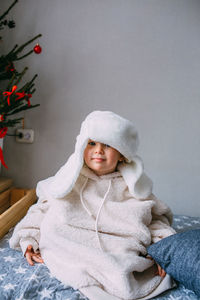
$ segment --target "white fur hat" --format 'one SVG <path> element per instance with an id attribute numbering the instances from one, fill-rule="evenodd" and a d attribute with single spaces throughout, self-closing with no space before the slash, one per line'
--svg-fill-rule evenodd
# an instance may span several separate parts
<path id="1" fill-rule="evenodd" d="M 75 150 L 66 163 L 56 174 L 56 175 L 45 180 L 39 182 L 37 186 L 37 195 L 40 197 L 51 196 L 55 198 L 61 198 L 68 194 L 72 189 L 79 175 L 84 163 L 84 151 L 87 145 L 89 139 L 109 145 L 117 150 L 126 158 L 126 162 L 119 164 L 118 169 L 121 173 L 128 187 L 131 194 L 136 198 L 143 199 L 149 196 L 152 192 L 152 182 L 145 174 L 143 168 L 143 163 L 140 157 L 136 155 L 139 143 L 137 131 L 131 122 L 112 112 L 108 111 L 95 111 L 90 113 L 82 123 L 80 133 L 77 137 L 76 141 Z"/>

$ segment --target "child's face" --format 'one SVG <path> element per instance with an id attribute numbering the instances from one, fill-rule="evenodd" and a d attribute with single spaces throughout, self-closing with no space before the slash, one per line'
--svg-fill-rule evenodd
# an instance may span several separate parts
<path id="1" fill-rule="evenodd" d="M 91 169 L 99 176 L 114 172 L 116 169 L 118 162 L 123 160 L 123 156 L 115 149 L 107 145 L 97 142 L 91 140 L 90 139 L 86 148 L 85 147 L 84 155 L 84 159 L 87 166 Z"/>

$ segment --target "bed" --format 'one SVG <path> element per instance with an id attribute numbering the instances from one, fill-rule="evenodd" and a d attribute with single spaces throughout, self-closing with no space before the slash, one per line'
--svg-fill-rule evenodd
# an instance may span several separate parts
<path id="1" fill-rule="evenodd" d="M 86 300 L 87 298 L 82 295 L 78 290 L 75 290 L 69 286 L 66 286 L 59 282 L 56 278 L 52 277 L 45 265 L 41 264 L 35 264 L 35 266 L 31 267 L 27 264 L 26 259 L 23 257 L 21 252 L 9 248 L 8 242 L 13 230 L 12 228 L 0 241 L 0 300 L 20 300 L 25 299 L 46 300 L 50 299 L 55 300 Z M 196 300 L 200 299 L 194 292 L 186 288 L 181 283 L 175 288 L 160 295 L 154 298 L 158 300 Z M 192 229 L 200 229 L 200 218 L 187 216 L 175 215 L 173 225 L 177 232 L 183 232 Z"/>

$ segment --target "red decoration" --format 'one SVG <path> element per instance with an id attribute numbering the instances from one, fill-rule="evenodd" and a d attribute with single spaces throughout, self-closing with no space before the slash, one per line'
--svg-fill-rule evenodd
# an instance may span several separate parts
<path id="1" fill-rule="evenodd" d="M 26 94 L 27 98 L 28 96 L 27 103 L 28 101 L 28 106 L 31 106 L 30 99 L 32 96 L 32 94 Z"/>
<path id="2" fill-rule="evenodd" d="M 11 105 L 10 100 L 11 95 L 15 94 L 13 95 L 19 96 L 14 100 L 18 100 L 22 99 L 26 100 L 29 107 L 31 106 L 30 99 L 32 96 L 32 94 L 26 94 L 24 91 L 20 93 L 21 92 L 14 92 L 17 90 L 17 86 L 15 85 L 14 85 L 11 92 L 9 91 L 7 91 L 3 92 L 3 95 L 7 97 L 7 102 L 9 106 Z M 0 138 L 4 138 L 7 133 L 8 128 L 6 127 L 2 127 L 4 128 L 0 128 Z M 0 161 L 5 168 L 8 168 L 4 160 L 2 148 L 0 146 Z M 0 116 L 0 122 L 4 121 L 4 116 L 2 113 Z"/>
<path id="3" fill-rule="evenodd" d="M 0 160 L 3 166 L 8 169 L 8 166 L 6 164 L 4 160 L 2 148 L 0 146 Z"/>
<path id="4" fill-rule="evenodd" d="M 14 72 L 15 70 L 14 64 L 12 62 L 7 65 L 9 66 L 6 66 L 6 71 L 9 72 Z"/>
<path id="5" fill-rule="evenodd" d="M 32 94 L 27 94 L 23 91 L 24 92 L 19 93 L 21 92 L 16 92 L 15 95 L 19 96 L 15 99 L 16 101 L 26 97 L 27 103 L 28 101 L 28 106 L 31 106 L 30 99 L 32 96 Z M 12 88 L 12 91 L 11 92 L 7 91 L 3 92 L 3 95 L 8 97 L 7 100 L 9 106 L 11 105 L 10 102 L 10 96 L 16 91 L 17 87 L 15 84 Z M 3 120 L 1 116 L 0 119 L 1 122 Z"/>
<path id="6" fill-rule="evenodd" d="M 2 148 L 0 146 L 0 160 L 2 164 L 5 168 L 9 168 L 8 167 L 6 164 L 4 160 Z M 6 127 L 2 127 L 4 128 L 0 128 L 0 138 L 2 138 L 6 135 L 8 128 Z"/>
<path id="7" fill-rule="evenodd" d="M 1 138 L 5 137 L 6 133 L 7 133 L 8 129 L 7 127 L 2 127 L 4 128 L 0 128 L 0 138 Z"/>
<path id="8" fill-rule="evenodd" d="M 9 107 L 10 105 L 10 96 L 14 93 L 17 88 L 17 87 L 15 84 L 12 88 L 12 91 L 11 92 L 7 91 L 3 92 L 3 96 L 4 95 L 8 97 L 7 100 Z"/>
<path id="9" fill-rule="evenodd" d="M 42 49 L 40 45 L 38 44 L 33 48 L 35 49 L 33 49 L 36 54 L 40 54 L 42 51 Z"/>
<path id="10" fill-rule="evenodd" d="M 19 92 L 15 94 L 19 97 L 16 98 L 16 101 L 25 97 L 26 93 L 25 95 L 25 92 L 19 93 Z"/>

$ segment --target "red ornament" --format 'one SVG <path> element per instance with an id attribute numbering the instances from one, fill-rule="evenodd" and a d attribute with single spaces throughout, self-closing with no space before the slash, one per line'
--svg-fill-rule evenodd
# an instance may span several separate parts
<path id="1" fill-rule="evenodd" d="M 11 105 L 10 102 L 10 96 L 16 91 L 17 87 L 15 84 L 12 88 L 12 91 L 11 92 L 7 91 L 3 92 L 3 95 L 8 97 L 7 100 L 9 107 Z"/>
<path id="2" fill-rule="evenodd" d="M 42 49 L 40 45 L 38 44 L 33 48 L 35 49 L 33 49 L 36 54 L 40 54 L 42 51 Z"/>
<path id="3" fill-rule="evenodd" d="M 0 146 L 0 161 L 5 168 L 9 168 L 8 167 L 5 162 L 4 160 L 2 148 Z M 0 128 L 0 138 L 4 138 L 7 132 L 8 128 L 6 127 L 2 127 L 4 128 Z"/>
<path id="4" fill-rule="evenodd" d="M 18 97 L 15 99 L 16 101 L 25 97 L 26 95 L 24 91 L 21 93 L 17 92 L 19 93 L 15 93 Z"/>
<path id="5" fill-rule="evenodd" d="M 31 106 L 30 99 L 32 96 L 32 94 L 26 94 L 23 90 L 20 94 L 20 92 L 15 92 L 17 88 L 17 87 L 15 84 L 12 88 L 12 92 L 8 91 L 3 92 L 3 95 L 6 96 L 7 96 L 7 102 L 9 106 L 11 105 L 10 101 L 10 97 L 13 95 L 19 96 L 14 100 L 16 101 L 22 99 L 26 98 L 25 99 L 27 102 L 28 106 Z M 3 115 L 0 115 L 0 123 L 3 119 Z M 1 135 L 0 137 L 1 139 Z"/>

